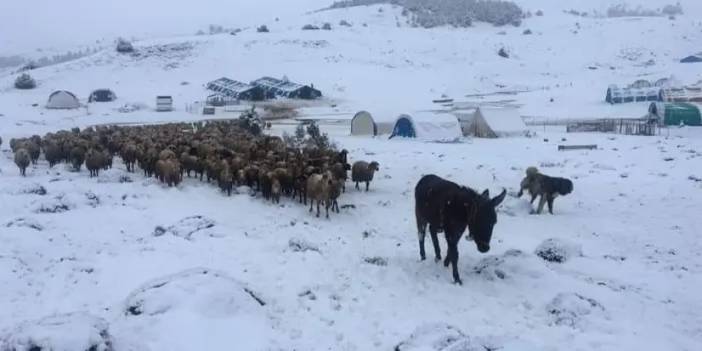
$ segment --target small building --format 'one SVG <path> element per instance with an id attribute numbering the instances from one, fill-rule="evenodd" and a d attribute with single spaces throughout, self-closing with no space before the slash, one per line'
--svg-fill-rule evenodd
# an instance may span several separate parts
<path id="1" fill-rule="evenodd" d="M 351 135 L 361 136 L 362 135 L 374 136 L 391 133 L 393 131 L 394 123 L 389 121 L 377 121 L 368 111 L 361 111 L 356 113 L 351 121 Z"/>
<path id="2" fill-rule="evenodd" d="M 400 115 L 396 120 L 390 138 L 398 137 L 415 138 L 428 141 L 451 142 L 460 139 L 462 135 L 460 126 L 456 117 L 450 114 L 443 113 L 423 112 L 418 112 L 411 116 L 406 114 Z"/>
<path id="3" fill-rule="evenodd" d="M 292 82 L 286 79 L 278 79 L 270 77 L 263 77 L 252 82 L 251 85 L 259 87 L 265 92 L 266 97 L 277 97 L 295 99 L 316 99 L 321 97 L 322 93 L 311 85 L 309 86 Z"/>
<path id="4" fill-rule="evenodd" d="M 261 101 L 273 96 L 266 96 L 265 91 L 260 87 L 237 81 L 224 77 L 207 83 L 207 89 L 208 89 L 228 98 L 251 101 Z"/>
<path id="5" fill-rule="evenodd" d="M 159 112 L 168 112 L 173 110 L 173 98 L 170 96 L 157 96 L 156 101 L 156 111 Z"/>
<path id="6" fill-rule="evenodd" d="M 80 103 L 77 97 L 72 93 L 68 91 L 62 90 L 51 93 L 45 108 L 50 109 L 74 109 L 80 107 Z"/>
<path id="7" fill-rule="evenodd" d="M 528 135 L 529 131 L 520 114 L 518 109 L 505 107 L 479 107 L 472 113 L 458 114 L 458 119 L 460 122 L 463 135 L 484 138 L 511 137 Z"/>
<path id="8" fill-rule="evenodd" d="M 659 125 L 674 126 L 680 125 L 693 126 L 698 126 L 702 125 L 702 117 L 700 113 L 700 108 L 696 105 L 688 103 L 652 103 L 649 107 L 649 115 L 657 120 Z"/>
<path id="9" fill-rule="evenodd" d="M 117 96 L 114 92 L 108 89 L 98 89 L 94 91 L 93 91 L 89 97 L 88 101 L 89 103 L 96 102 L 108 102 L 116 100 Z"/>

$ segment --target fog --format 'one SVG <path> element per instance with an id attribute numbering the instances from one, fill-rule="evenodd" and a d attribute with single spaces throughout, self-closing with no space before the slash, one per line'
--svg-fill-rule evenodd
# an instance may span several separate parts
<path id="1" fill-rule="evenodd" d="M 110 0 L 106 1 L 84 0 L 35 0 L 31 1 L 19 0 L 0 0 L 0 56 L 8 56 L 14 54 L 27 54 L 39 48 L 45 49 L 64 50 L 80 45 L 92 45 L 99 39 L 112 40 L 117 36 L 142 37 L 167 36 L 177 34 L 192 34 L 210 24 L 218 24 L 230 27 L 248 26 L 266 22 L 271 22 L 277 17 L 293 16 L 330 5 L 331 0 L 259 0 L 255 1 L 227 0 L 170 1 L 162 0 Z"/>

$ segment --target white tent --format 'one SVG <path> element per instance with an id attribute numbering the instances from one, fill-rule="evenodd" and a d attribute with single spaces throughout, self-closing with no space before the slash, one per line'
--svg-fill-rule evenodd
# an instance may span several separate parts
<path id="1" fill-rule="evenodd" d="M 490 138 L 528 135 L 528 128 L 521 117 L 518 109 L 502 107 L 478 107 L 474 113 L 461 114 L 457 115 L 464 135 L 486 138 Z"/>
<path id="2" fill-rule="evenodd" d="M 411 137 L 429 141 L 453 141 L 458 139 L 462 136 L 461 132 L 461 128 L 457 118 L 453 115 L 444 113 L 420 112 L 412 114 L 412 116 L 404 114 L 399 116 L 395 123 L 391 138 L 396 136 L 405 137 Z"/>
<path id="3" fill-rule="evenodd" d="M 46 105 L 46 108 L 51 109 L 72 109 L 79 108 L 80 104 L 77 98 L 73 93 L 66 91 L 60 90 L 62 91 L 56 91 L 51 94 Z"/>
<path id="4" fill-rule="evenodd" d="M 379 121 L 367 111 L 361 111 L 355 114 L 351 122 L 351 135 L 368 135 L 372 136 L 391 133 L 393 129 L 394 123 L 391 121 Z"/>

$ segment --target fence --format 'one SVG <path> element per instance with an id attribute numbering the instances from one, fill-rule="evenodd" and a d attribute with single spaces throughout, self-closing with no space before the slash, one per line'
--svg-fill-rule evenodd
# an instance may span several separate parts
<path id="1" fill-rule="evenodd" d="M 566 129 L 568 133 L 579 132 L 593 132 L 612 133 L 628 135 L 653 136 L 659 132 L 658 125 L 646 119 L 599 119 L 601 120 L 575 122 L 567 124 Z"/>

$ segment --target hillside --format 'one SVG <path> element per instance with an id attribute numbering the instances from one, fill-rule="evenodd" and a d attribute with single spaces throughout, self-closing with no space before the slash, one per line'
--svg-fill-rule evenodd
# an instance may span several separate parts
<path id="1" fill-rule="evenodd" d="M 105 351 L 278 350 L 515 351 L 540 350 L 702 350 L 700 227 L 702 127 L 670 127 L 653 136 L 565 132 L 563 127 L 530 126 L 526 135 L 491 139 L 460 136 L 460 126 L 453 124 L 459 135 L 448 140 L 350 136 L 349 120 L 358 110 L 368 110 L 382 122 L 402 114 L 444 108 L 431 100 L 451 97 L 459 107 L 484 103 L 518 106 L 520 115 L 542 120 L 643 116 L 649 103 L 605 104 L 606 86 L 670 77 L 686 85 L 702 80 L 702 64 L 680 64 L 679 59 L 702 50 L 702 1 L 681 0 L 684 14 L 672 19 L 663 16 L 604 18 L 611 0 L 515 0 L 524 11 L 532 13 L 519 27 L 474 22 L 469 28 L 415 28 L 399 6 L 380 4 L 328 10 L 328 0 L 236 2 L 221 0 L 182 2 L 124 0 L 117 3 L 38 1 L 0 3 L 0 45 L 10 55 L 43 55 L 111 41 L 118 35 L 134 39 L 135 54 L 121 54 L 110 48 L 81 58 L 29 71 L 39 85 L 33 90 L 14 89 L 15 73 L 0 72 L 0 350 L 101 350 Z M 350 179 L 339 199 L 340 211 L 319 219 L 297 200 L 285 195 L 276 205 L 242 182 L 229 197 L 214 182 L 187 176 L 175 188 L 145 174 L 140 158 L 135 172 L 129 172 L 120 156 L 130 143 L 118 144 L 113 166 L 94 177 L 63 162 L 50 168 L 46 153 L 21 176 L 9 140 L 75 128 L 106 124 L 157 124 L 210 118 L 186 109 L 209 95 L 203 84 L 224 76 L 247 82 L 263 76 L 283 77 L 321 89 L 325 97 L 315 101 L 276 101 L 284 106 L 296 106 L 299 118 L 326 119 L 319 126 L 339 148 L 347 150 L 349 161 L 380 162 L 368 192 L 357 190 Z M 427 260 L 419 260 L 414 188 L 420 178 L 431 173 L 494 197 L 504 189 L 507 195 L 498 207 L 488 253 L 480 253 L 468 229 L 458 244 L 462 285 L 454 284 L 450 270 L 434 257 L 431 240 L 426 239 Z M 152 143 L 147 151 L 176 148 L 208 162 L 231 156 L 267 171 L 270 154 L 233 134 L 203 157 L 195 143 L 188 144 L 191 125 L 178 125 L 170 135 L 181 139 Z M 528 166 L 573 181 L 573 192 L 556 198 L 553 214 L 537 215 L 528 197 L 517 195 Z M 49 94 L 60 88 L 74 92 L 84 106 L 70 110 L 44 109 Z M 143 146 L 153 142 L 139 126 L 114 138 Z M 88 104 L 88 95 L 96 88 L 113 89 L 117 101 Z M 294 134 L 298 120 L 275 121 L 266 135 Z M 235 34 L 193 35 L 210 24 L 243 29 Z M 155 112 L 156 95 L 173 95 L 175 112 Z M 633 0 L 629 6 L 657 10 L 668 1 Z M 78 145 L 112 141 L 66 133 Z M 596 145 L 593 149 L 559 151 L 559 145 Z M 302 26 L 331 24 L 332 30 L 302 31 Z M 280 144 L 281 163 L 297 153 Z M 440 249 L 447 258 L 445 234 L 439 234 Z M 238 117 L 237 110 L 214 118 Z M 251 148 L 234 154 L 232 145 Z M 17 29 L 22 22 L 32 23 L 24 32 Z M 271 32 L 255 32 L 264 23 Z M 32 12 L 31 20 L 15 14 Z M 129 13 L 130 23 L 116 13 Z M 510 58 L 497 56 L 503 47 Z"/>
<path id="2" fill-rule="evenodd" d="M 25 118 L 45 113 L 40 107 L 50 92 L 59 89 L 71 90 L 83 99 L 95 88 L 108 87 L 115 90 L 120 98 L 116 104 L 141 103 L 152 105 L 156 94 L 172 94 L 179 109 L 206 96 L 203 84 L 221 76 L 247 81 L 266 75 L 289 78 L 306 84 L 313 83 L 345 111 L 365 109 L 392 115 L 432 107 L 430 101 L 443 95 L 462 101 L 481 101 L 468 95 L 496 92 L 526 91 L 520 94 L 485 98 L 495 100 L 508 99 L 523 106 L 521 114 L 552 119 L 614 116 L 619 117 L 638 117 L 645 113 L 646 105 L 609 106 L 603 102 L 606 88 L 611 83 L 626 84 L 640 78 L 654 80 L 672 75 L 687 85 L 702 79 L 702 67 L 677 63 L 680 58 L 700 50 L 696 43 L 702 39 L 701 28 L 691 10 L 674 21 L 663 18 L 582 18 L 554 10 L 530 18 L 520 27 L 496 27 L 478 23 L 469 29 L 436 28 L 427 30 L 409 27 L 403 20 L 400 7 L 371 6 L 319 12 L 278 22 L 266 22 L 272 33 L 257 33 L 251 29 L 233 35 L 174 37 L 136 42 L 136 47 L 154 54 L 135 58 L 108 50 L 71 62 L 32 71 L 40 86 L 33 91 L 17 91 L 11 88 L 15 75 L 0 77 L 2 114 L 9 116 L 20 114 Z M 301 31 L 301 27 L 308 23 L 320 25 L 327 22 L 333 24 L 333 31 Z M 85 123 L 109 120 L 100 106 L 90 117 L 79 118 Z M 509 59 L 500 58 L 496 52 L 503 47 L 511 54 Z M 187 50 L 168 52 L 168 47 L 187 45 Z M 338 26 L 341 19 L 352 23 L 353 27 Z M 113 118 L 134 120 L 128 116 L 118 115 Z M 158 47 L 167 48 L 165 53 L 158 53 Z M 521 34 L 528 28 L 532 35 Z"/>

